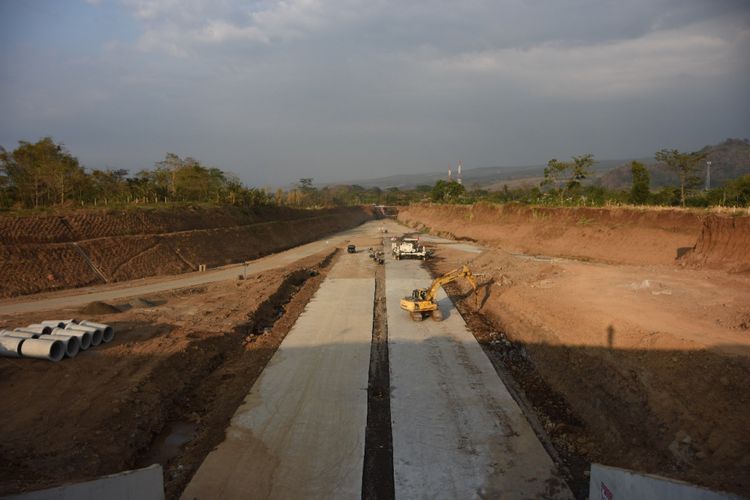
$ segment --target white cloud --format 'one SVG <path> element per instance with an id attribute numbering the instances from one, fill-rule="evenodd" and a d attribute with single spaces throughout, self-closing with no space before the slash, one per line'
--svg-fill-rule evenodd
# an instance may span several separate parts
<path id="1" fill-rule="evenodd" d="M 706 27 L 694 25 L 683 29 L 652 32 L 639 38 L 587 45 L 566 45 L 559 43 L 546 43 L 525 49 L 516 48 L 470 52 L 444 57 L 439 56 L 424 60 L 415 55 L 415 62 L 443 75 L 461 75 L 464 79 L 486 78 L 512 82 L 548 96 L 586 99 L 631 96 L 656 89 L 664 89 L 691 79 L 700 80 L 722 76 L 734 71 L 737 60 L 734 42 L 747 35 L 747 31 L 738 32 L 732 41 L 719 35 L 716 30 L 706 31 Z"/>
<path id="2" fill-rule="evenodd" d="M 286 0 L 278 2 L 263 2 L 247 5 L 230 1 L 214 2 L 167 0 L 123 0 L 124 4 L 144 27 L 144 31 L 138 41 L 138 48 L 148 51 L 162 51 L 179 56 L 189 55 L 202 47 L 231 42 L 243 41 L 267 44 L 278 41 L 299 39 L 310 33 L 323 28 L 326 24 L 326 16 L 334 16 L 336 9 L 325 9 L 321 0 Z"/>

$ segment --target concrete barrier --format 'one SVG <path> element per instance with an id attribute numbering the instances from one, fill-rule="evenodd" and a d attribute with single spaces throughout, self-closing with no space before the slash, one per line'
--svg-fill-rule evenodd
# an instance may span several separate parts
<path id="1" fill-rule="evenodd" d="M 5 497 L 4 500 L 99 500 L 103 499 L 112 500 L 164 500 L 163 472 L 161 465 L 155 464 L 145 468 L 129 471 L 102 477 L 88 482 L 66 485 L 54 488 Z"/>
<path id="2" fill-rule="evenodd" d="M 712 500 L 739 500 L 743 497 L 723 492 L 717 492 L 683 482 L 657 476 L 644 474 L 624 469 L 596 464 L 591 465 L 589 500 Z"/>

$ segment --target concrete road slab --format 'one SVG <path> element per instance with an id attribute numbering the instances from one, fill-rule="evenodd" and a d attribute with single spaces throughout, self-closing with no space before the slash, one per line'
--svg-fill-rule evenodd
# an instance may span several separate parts
<path id="1" fill-rule="evenodd" d="M 412 289 L 429 285 L 431 278 L 418 261 L 389 261 L 386 267 L 386 291 L 391 382 L 391 407 L 396 498 L 573 498 L 534 432 L 448 297 L 441 291 L 438 301 L 445 318 L 441 323 L 430 320 L 415 323 L 399 305 L 400 298 L 410 294 Z"/>
<path id="2" fill-rule="evenodd" d="M 335 277 L 326 279 L 275 354 L 232 420 L 224 442 L 209 454 L 182 495 L 182 499 L 247 498 L 307 499 L 314 498 L 360 498 L 361 492 L 367 409 L 367 388 L 373 316 L 374 277 L 348 279 L 335 272 L 337 264 L 331 272 Z M 355 258 L 366 268 L 369 264 L 366 254 L 342 255 L 341 265 L 351 267 Z"/>

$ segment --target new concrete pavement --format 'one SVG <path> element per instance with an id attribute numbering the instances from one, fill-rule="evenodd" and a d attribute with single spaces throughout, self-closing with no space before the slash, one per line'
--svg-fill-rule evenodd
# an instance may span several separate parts
<path id="1" fill-rule="evenodd" d="M 367 410 L 367 387 L 373 317 L 374 275 L 367 254 L 343 254 L 281 345 L 233 418 L 224 442 L 208 455 L 182 495 L 182 499 L 246 499 L 250 498 L 307 499 L 360 498 L 361 492 Z"/>
<path id="2" fill-rule="evenodd" d="M 388 260 L 386 270 L 386 295 L 391 383 L 391 408 L 395 486 L 396 498 L 454 499 L 485 498 L 572 498 L 571 494 L 519 408 L 455 308 L 441 289 L 439 296 L 440 307 L 446 319 L 438 323 L 430 319 L 415 323 L 399 305 L 399 300 L 413 289 L 427 287 L 432 279 L 418 261 Z"/>

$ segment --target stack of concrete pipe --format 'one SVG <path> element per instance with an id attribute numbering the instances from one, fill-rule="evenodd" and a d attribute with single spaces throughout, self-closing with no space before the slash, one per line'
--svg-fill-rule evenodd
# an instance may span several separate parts
<path id="1" fill-rule="evenodd" d="M 114 340 L 114 332 L 111 326 L 85 320 L 81 321 L 70 319 L 45 321 L 12 330 L 0 330 L 0 356 L 8 357 L 44 359 L 54 362 L 60 361 L 64 357 L 74 358 L 79 352 Z"/>

